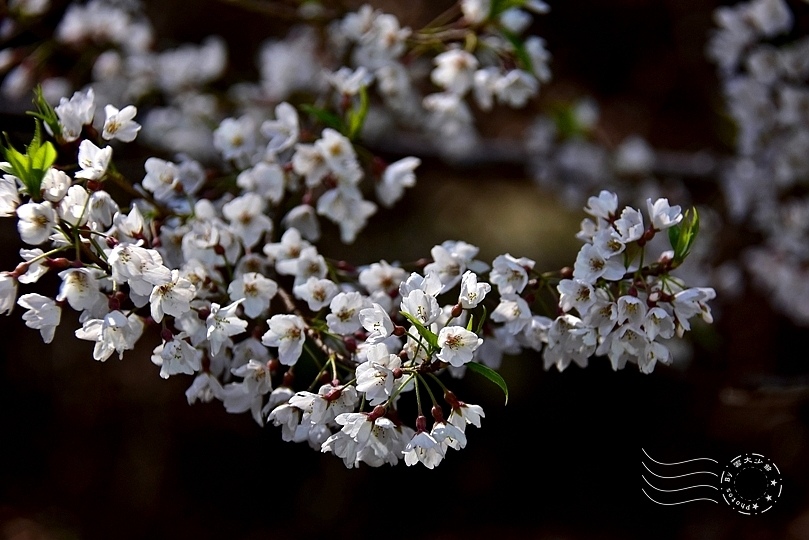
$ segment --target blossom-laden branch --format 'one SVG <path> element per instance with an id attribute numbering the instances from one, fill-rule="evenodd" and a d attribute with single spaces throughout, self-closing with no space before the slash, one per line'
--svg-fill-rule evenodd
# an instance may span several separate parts
<path id="1" fill-rule="evenodd" d="M 542 13 L 548 7 L 537 1 L 465 1 L 419 33 L 401 27 L 397 19 L 366 6 L 330 24 L 331 54 L 347 64 L 328 71 L 323 85 L 313 89 L 307 68 L 317 64 L 310 42 L 292 40 L 265 47 L 265 77 L 259 87 L 234 86 L 237 113 L 217 119 L 203 86 L 220 75 L 224 45 L 215 38 L 198 47 L 162 53 L 156 71 L 126 72 L 132 101 L 160 90 L 172 106 L 141 119 L 131 100 L 107 101 L 111 86 L 98 83 L 51 104 L 40 91 L 35 99 L 36 135 L 23 153 L 6 140 L 0 195 L 0 215 L 16 218 L 22 242 L 34 248 L 21 250 L 22 263 L 0 275 L 0 313 L 10 313 L 15 303 L 26 310 L 22 319 L 50 343 L 66 306 L 80 313 L 76 338 L 93 342 L 93 358 L 101 362 L 139 346 L 146 327 L 160 325 L 160 338 L 151 355 L 163 378 L 191 375 L 188 402 L 220 400 L 231 413 L 250 412 L 257 423 L 281 426 L 281 437 L 340 457 L 347 467 L 421 463 L 431 469 L 467 444 L 467 426 L 481 427 L 482 407 L 461 401 L 450 388 L 453 380 L 472 370 L 508 394 L 507 383 L 497 372 L 503 356 L 532 350 L 543 356 L 546 368 L 566 369 L 571 362 L 584 367 L 592 356 L 606 357 L 616 370 L 635 363 L 644 374 L 672 360 L 665 340 L 684 335 L 697 315 L 709 323 L 713 289 L 690 287 L 674 274 L 696 241 L 698 220 L 664 198 L 648 199 L 646 209 L 619 208 L 617 195 L 606 190 L 590 198 L 578 237 L 584 242 L 572 268 L 543 273 L 532 259 L 504 253 L 489 263 L 478 259 L 478 247 L 458 239 L 443 242 L 414 270 L 382 260 L 357 266 L 329 261 L 318 246 L 323 218 L 338 226 L 343 243 L 355 242 L 372 214 L 395 205 L 414 184 L 421 161 L 413 155 L 388 164 L 364 145 L 370 117 L 381 109 L 453 141 L 472 131 L 467 96 L 487 111 L 496 103 L 520 108 L 549 76 L 542 41 L 522 36 L 529 10 Z M 56 38 L 74 46 L 88 40 L 115 45 L 95 59 L 99 77 L 110 83 L 127 57 L 131 69 L 146 46 L 131 36 L 95 34 L 94 18 L 118 13 L 122 27 L 149 33 L 139 16 L 99 2 L 69 6 Z M 128 182 L 114 164 L 121 146 L 143 138 L 162 143 L 198 141 L 201 131 L 212 145 L 205 164 L 188 152 L 146 158 L 141 182 Z M 406 64 L 429 50 L 435 55 L 429 81 L 441 90 L 419 99 Z M 168 130 L 154 134 L 160 115 L 184 107 L 197 111 L 173 118 L 190 130 L 183 138 Z M 51 271 L 62 281 L 53 298 L 37 293 L 17 293 Z M 411 423 L 400 415 L 399 400 L 413 398 L 419 411 Z M 284 97 L 300 91 L 316 97 L 298 106 Z M 206 120 L 204 129 L 188 120 Z"/>

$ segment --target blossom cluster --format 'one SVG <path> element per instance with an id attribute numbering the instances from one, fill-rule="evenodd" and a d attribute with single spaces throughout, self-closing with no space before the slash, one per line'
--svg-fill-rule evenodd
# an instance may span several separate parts
<path id="1" fill-rule="evenodd" d="M 649 244 L 657 234 L 681 223 L 684 217 L 679 206 L 670 206 L 667 199 L 647 200 L 647 226 L 640 210 L 626 206 L 619 214 L 616 195 L 603 190 L 598 197 L 591 197 L 585 210 L 591 217 L 584 220 L 578 238 L 585 242 L 577 256 L 571 277 L 559 282 L 560 307 L 566 314 L 556 319 L 550 333 L 553 337 L 544 353 L 546 366 L 555 364 L 561 371 L 573 360 L 584 367 L 592 354 L 607 355 L 614 369 L 621 369 L 627 362 L 636 363 L 642 372 L 651 372 L 657 362 L 670 363 L 671 355 L 665 341 L 690 329 L 689 319 L 697 315 L 707 322 L 713 322 L 708 302 L 715 298 L 715 290 L 705 287 L 688 287 L 668 273 L 681 259 L 680 246 L 676 240 L 672 244 L 675 249 L 662 252 L 651 266 L 644 268 L 643 264 Z"/>
<path id="2" fill-rule="evenodd" d="M 809 256 L 809 130 L 809 36 L 792 37 L 796 16 L 785 0 L 752 0 L 716 10 L 715 17 L 717 26 L 708 45 L 708 55 L 717 65 L 729 113 L 738 132 L 735 138 L 736 155 L 725 164 L 721 173 L 721 185 L 731 223 L 737 226 L 744 224 L 764 239 L 743 251 L 742 258 L 746 268 L 767 291 L 775 306 L 799 324 L 809 324 L 809 290 L 806 267 Z"/>
<path id="3" fill-rule="evenodd" d="M 356 242 L 372 213 L 394 206 L 416 182 L 417 156 L 386 162 L 366 145 L 374 114 L 397 114 L 456 143 L 472 124 L 465 100 L 471 93 L 482 110 L 501 104 L 521 107 L 549 77 L 540 38 L 522 37 L 532 13 L 548 10 L 544 2 L 461 1 L 455 22 L 415 31 L 402 27 L 396 18 L 366 6 L 329 24 L 330 55 L 348 60 L 318 79 L 323 64 L 305 31 L 262 46 L 262 81 L 233 84 L 228 93 L 234 100 L 226 115 L 204 87 L 224 69 L 224 45 L 214 37 L 202 45 L 155 53 L 149 50 L 151 29 L 134 6 L 95 0 L 69 6 L 55 34 L 58 41 L 75 46 L 91 41 L 108 48 L 95 59 L 92 84 L 53 99 L 39 86 L 34 99 L 35 132 L 23 153 L 7 137 L 0 166 L 0 216 L 15 219 L 23 247 L 17 267 L 0 273 L 0 315 L 22 307 L 24 322 L 50 344 L 68 307 L 79 314 L 75 337 L 93 344 L 92 358 L 102 362 L 139 347 L 150 347 L 161 377 L 189 376 L 188 403 L 219 401 L 229 413 L 249 413 L 258 424 L 280 427 L 281 437 L 339 457 L 347 467 L 421 463 L 430 469 L 467 444 L 467 426 L 480 427 L 484 409 L 459 399 L 451 381 L 473 371 L 508 395 L 507 382 L 496 372 L 505 354 L 542 353 L 546 368 L 564 369 L 572 362 L 584 367 L 592 356 L 607 357 L 616 371 L 634 362 L 644 374 L 672 360 L 666 341 L 687 332 L 695 316 L 709 322 L 713 288 L 690 287 L 675 273 L 694 247 L 699 221 L 695 211 L 684 212 L 665 198 L 648 198 L 646 213 L 628 206 L 619 211 L 617 194 L 605 190 L 590 198 L 578 237 L 585 242 L 572 268 L 542 272 L 530 258 L 503 253 L 489 262 L 478 259 L 478 247 L 462 240 L 448 240 L 431 248 L 430 257 L 410 265 L 383 260 L 354 264 L 330 258 L 320 236 L 323 218 L 339 229 L 342 242 Z M 416 85 L 407 64 L 437 47 L 428 79 L 441 90 L 414 101 Z M 135 182 L 115 160 L 126 145 L 139 145 L 144 138 L 171 155 L 148 149 Z M 150 109 L 142 121 L 138 99 L 160 90 L 167 107 Z M 17 2 L 12 7 L 21 18 L 37 16 L 36 2 Z M 50 272 L 59 278 L 58 292 L 46 295 L 39 280 Z M 400 398 L 416 402 L 414 419 L 400 413 Z M 311 103 L 295 103 L 292 93 L 315 93 Z M 665 236 L 669 247 L 653 257 L 649 252 Z M 159 342 L 147 344 L 150 329 L 159 330 Z M 409 115 L 408 103 L 417 104 L 421 113 Z"/>

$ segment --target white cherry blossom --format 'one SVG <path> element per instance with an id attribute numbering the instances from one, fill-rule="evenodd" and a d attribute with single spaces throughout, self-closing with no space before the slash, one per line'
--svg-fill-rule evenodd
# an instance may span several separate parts
<path id="1" fill-rule="evenodd" d="M 244 333 L 247 327 L 247 322 L 239 318 L 236 313 L 237 308 L 242 301 L 238 300 L 222 308 L 218 303 L 211 303 L 210 313 L 206 319 L 207 333 L 207 338 L 210 344 L 211 353 L 215 355 L 228 340 L 232 336 Z"/>
<path id="2" fill-rule="evenodd" d="M 223 215 L 227 218 L 234 233 L 240 238 L 246 247 L 251 248 L 257 243 L 265 233 L 269 234 L 272 230 L 273 224 L 269 217 L 264 214 L 265 204 L 262 198 L 254 193 L 247 193 L 225 204 L 222 209 Z"/>
<path id="3" fill-rule="evenodd" d="M 112 105 L 106 105 L 104 110 L 106 117 L 103 127 L 102 136 L 105 140 L 117 139 L 123 142 L 132 142 L 136 137 L 141 128 L 140 124 L 133 120 L 137 113 L 137 109 L 134 105 L 129 105 L 120 110 Z"/>
<path id="4" fill-rule="evenodd" d="M 298 284 L 293 287 L 293 293 L 296 298 L 306 301 L 308 306 L 311 311 L 316 312 L 329 304 L 339 291 L 338 287 L 333 281 L 324 278 L 320 279 L 311 275 L 305 282 Z"/>
<path id="5" fill-rule="evenodd" d="M 133 314 L 128 317 L 118 310 L 110 312 L 101 319 L 90 319 L 84 322 L 83 326 L 75 331 L 76 338 L 95 342 L 93 354 L 94 360 L 105 362 L 114 352 L 118 353 L 119 360 L 123 358 L 124 351 L 133 349 L 143 330 L 143 322 L 137 315 Z"/>
<path id="6" fill-rule="evenodd" d="M 16 213 L 18 217 L 17 228 L 21 238 L 24 242 L 30 245 L 39 245 L 45 242 L 49 238 L 56 223 L 56 214 L 49 202 L 38 203 L 30 202 L 17 207 Z"/>
<path id="7" fill-rule="evenodd" d="M 331 301 L 329 307 L 331 311 L 326 317 L 326 321 L 330 331 L 339 334 L 350 334 L 356 331 L 361 327 L 360 320 L 360 313 L 363 309 L 371 307 L 371 301 L 359 292 L 354 291 L 350 292 L 340 292 Z"/>
<path id="8" fill-rule="evenodd" d="M 275 108 L 275 120 L 268 120 L 263 122 L 261 126 L 261 132 L 264 136 L 269 138 L 268 149 L 275 153 L 281 152 L 290 148 L 297 142 L 299 135 L 299 120 L 297 111 L 293 106 L 286 102 L 281 102 Z"/>
<path id="9" fill-rule="evenodd" d="M 70 178 L 65 172 L 51 167 L 44 175 L 41 186 L 43 197 L 48 201 L 54 204 L 58 204 L 66 194 L 72 182 Z"/>
<path id="10" fill-rule="evenodd" d="M 494 259 L 489 279 L 496 286 L 501 294 L 521 293 L 528 282 L 528 270 L 532 269 L 536 262 L 526 257 L 517 258 L 507 253 L 498 256 Z"/>
<path id="11" fill-rule="evenodd" d="M 191 309 L 191 302 L 195 296 L 196 288 L 189 279 L 181 275 L 179 270 L 173 268 L 169 282 L 154 286 L 149 299 L 152 318 L 157 322 L 161 322 L 165 313 L 176 317 L 181 316 Z"/>
<path id="12" fill-rule="evenodd" d="M 78 163 L 81 170 L 75 173 L 75 177 L 91 180 L 99 180 L 105 175 L 112 156 L 112 147 L 107 146 L 102 149 L 93 144 L 89 139 L 83 139 L 79 146 Z"/>
<path id="13" fill-rule="evenodd" d="M 459 300 L 459 304 L 465 309 L 474 309 L 479 303 L 483 301 L 486 296 L 491 290 L 491 284 L 483 282 L 478 282 L 477 276 L 474 272 L 467 270 L 462 276 Z"/>
<path id="14" fill-rule="evenodd" d="M 626 269 L 621 261 L 617 258 L 612 258 L 606 259 L 602 256 L 597 247 L 590 244 L 583 245 L 578 254 L 574 265 L 573 278 L 589 283 L 594 283 L 600 278 L 612 281 L 616 281 L 622 279 L 626 271 Z"/>
<path id="15" fill-rule="evenodd" d="M 22 316 L 27 327 L 39 330 L 44 343 L 51 343 L 54 337 L 56 327 L 60 324 L 61 312 L 61 308 L 55 303 L 53 299 L 34 293 L 28 293 L 19 297 L 17 304 L 27 310 Z"/>
<path id="16" fill-rule="evenodd" d="M 279 361 L 284 365 L 290 366 L 295 364 L 298 360 L 301 354 L 306 336 L 306 326 L 302 318 L 297 315 L 291 314 L 275 314 L 268 321 L 269 329 L 262 337 L 262 343 L 267 346 L 278 347 Z"/>
<path id="17" fill-rule="evenodd" d="M 271 299 L 275 296 L 278 290 L 278 284 L 273 280 L 265 277 L 255 272 L 248 272 L 240 276 L 230 283 L 228 287 L 228 293 L 232 301 L 243 300 L 242 306 L 246 315 L 251 318 L 256 318 L 263 312 L 269 308 Z"/>
<path id="18" fill-rule="evenodd" d="M 103 276 L 103 272 L 99 270 L 88 268 L 76 268 L 62 271 L 58 274 L 62 281 L 56 300 L 61 301 L 67 301 L 74 310 L 80 311 L 92 308 L 104 296 L 101 292 L 99 279 Z"/>
<path id="19" fill-rule="evenodd" d="M 200 370 L 203 351 L 192 346 L 186 339 L 188 335 L 182 332 L 174 336 L 172 340 L 160 344 L 154 349 L 151 359 L 153 363 L 161 367 L 160 376 L 165 379 L 177 374 L 186 374 L 191 375 Z"/>
<path id="20" fill-rule="evenodd" d="M 398 355 L 389 353 L 387 347 L 384 343 L 379 343 L 368 348 L 366 355 L 367 360 L 357 366 L 355 371 L 357 380 L 356 385 L 357 392 L 363 392 L 370 405 L 374 406 L 383 403 L 390 397 L 393 390 L 395 377 L 394 370 L 401 367 L 401 360 Z"/>
<path id="21" fill-rule="evenodd" d="M 88 88 L 86 92 L 77 91 L 71 98 L 61 98 L 59 104 L 54 109 L 59 120 L 61 136 L 66 142 L 72 142 L 79 138 L 82 131 L 83 126 L 92 124 L 95 111 L 95 98 L 93 88 Z"/>
<path id="22" fill-rule="evenodd" d="M 421 160 L 415 157 L 407 157 L 388 165 L 383 172 L 381 180 L 376 185 L 376 194 L 379 201 L 382 205 L 389 208 L 393 206 L 403 195 L 405 188 L 413 187 L 416 182 L 416 177 L 414 171 L 421 164 Z"/>
<path id="23" fill-rule="evenodd" d="M 650 197 L 646 202 L 649 216 L 654 229 L 659 231 L 667 229 L 677 224 L 683 219 L 680 205 L 670 206 L 667 198 L 659 198 L 653 203 Z"/>
<path id="24" fill-rule="evenodd" d="M 409 466 L 412 466 L 420 462 L 425 465 L 428 469 L 432 469 L 442 461 L 445 455 L 445 452 L 441 444 L 431 435 L 427 431 L 423 431 L 416 434 L 407 445 L 403 451 L 405 464 Z"/>
<path id="25" fill-rule="evenodd" d="M 388 338 L 392 333 L 394 329 L 394 325 L 387 311 L 377 303 L 373 303 L 371 307 L 362 308 L 359 312 L 359 319 L 363 328 L 369 332 L 365 342 L 371 344 L 375 344 Z"/>
<path id="26" fill-rule="evenodd" d="M 483 339 L 478 337 L 475 333 L 468 330 L 460 326 L 449 326 L 441 329 L 438 335 L 437 341 L 441 350 L 437 353 L 437 357 L 441 360 L 450 364 L 455 367 L 459 367 L 473 360 L 473 352 L 483 343 Z"/>

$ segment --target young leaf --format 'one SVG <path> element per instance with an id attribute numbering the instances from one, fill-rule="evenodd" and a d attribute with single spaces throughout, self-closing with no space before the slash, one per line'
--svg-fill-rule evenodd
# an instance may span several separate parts
<path id="1" fill-rule="evenodd" d="M 475 332 L 478 336 L 482 336 L 483 325 L 487 317 L 487 310 L 485 305 L 481 305 L 483 311 L 482 315 L 479 320 L 477 328 Z"/>
<path id="2" fill-rule="evenodd" d="M 417 329 L 420 335 L 425 339 L 432 349 L 438 349 L 437 335 L 424 326 L 423 324 L 410 314 L 401 310 L 400 313 L 408 319 Z"/>
<path id="3" fill-rule="evenodd" d="M 40 122 L 36 121 L 34 137 L 28 146 L 24 154 L 15 149 L 9 139 L 8 135 L 4 133 L 6 144 L 2 146 L 3 155 L 9 164 L 10 173 L 20 179 L 26 190 L 33 200 L 39 200 L 40 196 L 41 184 L 45 174 L 55 161 L 58 153 L 50 142 L 42 142 Z"/>
<path id="4" fill-rule="evenodd" d="M 31 161 L 32 170 L 41 172 L 43 176 L 56 160 L 57 156 L 56 148 L 48 141 L 42 142 L 41 126 L 39 122 L 36 122 L 34 138 L 27 148 L 27 153 Z"/>
<path id="5" fill-rule="evenodd" d="M 474 361 L 466 364 L 467 367 L 472 371 L 482 375 L 492 382 L 499 386 L 504 393 L 505 397 L 505 403 L 507 406 L 508 400 L 508 389 L 505 381 L 500 374 L 487 366 Z"/>
<path id="6" fill-rule="evenodd" d="M 683 218 L 680 223 L 673 227 L 669 228 L 669 239 L 674 252 L 674 258 L 673 262 L 675 267 L 680 265 L 690 253 L 699 231 L 699 218 L 697 210 L 694 207 L 685 212 Z"/>
<path id="7" fill-rule="evenodd" d="M 39 119 L 48 127 L 50 132 L 53 136 L 58 138 L 61 134 L 61 129 L 58 117 L 54 109 L 45 98 L 40 84 L 34 90 L 34 96 L 33 103 L 37 110 L 35 111 L 27 111 L 27 114 Z"/>
<path id="8" fill-rule="evenodd" d="M 574 104 L 557 104 L 554 108 L 553 113 L 553 119 L 560 135 L 565 139 L 584 137 L 587 133 L 587 129 L 581 125 L 577 117 Z"/>
<path id="9" fill-rule="evenodd" d="M 349 110 L 347 114 L 348 130 L 348 134 L 347 135 L 350 140 L 354 140 L 359 133 L 364 123 L 369 107 L 369 100 L 367 90 L 365 86 L 360 88 L 360 102 L 358 106 Z"/>
<path id="10" fill-rule="evenodd" d="M 515 55 L 522 69 L 533 75 L 534 75 L 533 64 L 523 41 L 519 36 L 513 33 L 503 30 L 502 34 L 514 48 Z"/>
<path id="11" fill-rule="evenodd" d="M 305 104 L 304 104 L 299 107 L 305 112 L 326 126 L 341 132 L 342 133 L 346 132 L 346 127 L 342 120 L 336 115 L 324 109 Z"/>

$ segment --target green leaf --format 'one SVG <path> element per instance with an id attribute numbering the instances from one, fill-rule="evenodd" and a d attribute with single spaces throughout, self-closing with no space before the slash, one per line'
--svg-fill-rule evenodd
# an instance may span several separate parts
<path id="1" fill-rule="evenodd" d="M 33 103 L 37 111 L 27 111 L 28 114 L 37 118 L 50 128 L 51 133 L 56 137 L 61 136 L 61 129 L 58 117 L 54 109 L 45 98 L 40 84 L 34 90 L 34 96 Z"/>
<path id="2" fill-rule="evenodd" d="M 6 144 L 3 148 L 5 160 L 9 162 L 12 174 L 22 179 L 22 177 L 27 177 L 29 173 L 29 165 L 26 156 L 15 149 L 12 145 L 7 134 L 4 133 Z"/>
<path id="3" fill-rule="evenodd" d="M 57 157 L 57 153 L 55 148 L 49 141 L 41 142 L 41 128 L 39 122 L 36 122 L 35 134 L 34 138 L 28 148 L 27 152 L 31 160 L 33 169 L 42 171 L 43 175 L 55 162 Z"/>
<path id="4" fill-rule="evenodd" d="M 369 108 L 369 100 L 366 86 L 360 87 L 360 100 L 359 104 L 348 111 L 347 115 L 348 131 L 347 135 L 349 139 L 354 140 L 362 128 Z"/>
<path id="5" fill-rule="evenodd" d="M 478 322 L 478 324 L 477 328 L 475 332 L 478 336 L 481 336 L 482 331 L 484 322 L 486 321 L 487 315 L 487 310 L 485 306 L 486 305 L 481 305 L 483 312 L 483 313 Z"/>
<path id="6" fill-rule="evenodd" d="M 467 367 L 472 371 L 482 375 L 492 382 L 499 386 L 504 393 L 505 397 L 505 403 L 507 406 L 508 400 L 508 389 L 505 381 L 500 374 L 483 364 L 473 361 L 466 364 Z"/>
<path id="7" fill-rule="evenodd" d="M 468 323 L 466 327 L 466 330 L 471 332 L 473 327 L 473 325 L 474 315 L 470 315 L 470 317 Z"/>
<path id="8" fill-rule="evenodd" d="M 342 120 L 338 116 L 331 112 L 308 104 L 304 104 L 299 107 L 305 112 L 326 126 L 334 129 L 344 134 L 346 130 L 346 127 Z"/>
<path id="9" fill-rule="evenodd" d="M 696 208 L 691 208 L 685 212 L 683 218 L 680 223 L 675 226 L 668 229 L 669 240 L 674 251 L 673 267 L 678 267 L 689 254 L 693 246 L 699 231 L 699 216 Z"/>
<path id="10" fill-rule="evenodd" d="M 35 123 L 35 133 L 31 142 L 27 147 L 25 155 L 14 148 L 9 139 L 8 135 L 4 133 L 5 143 L 2 147 L 4 157 L 9 164 L 10 173 L 19 178 L 31 198 L 36 201 L 40 199 L 41 193 L 41 184 L 45 174 L 57 159 L 57 151 L 50 142 L 42 142 L 41 126 L 38 119 Z"/>
<path id="11" fill-rule="evenodd" d="M 671 247 L 676 251 L 676 248 L 679 242 L 679 239 L 681 235 L 681 224 L 672 227 L 668 229 L 668 235 Z"/>
<path id="12" fill-rule="evenodd" d="M 575 109 L 575 104 L 558 104 L 553 108 L 555 109 L 552 114 L 557 130 L 563 139 L 577 138 L 587 136 L 587 131 L 578 120 Z"/>
<path id="13" fill-rule="evenodd" d="M 408 313 L 400 310 L 400 314 L 407 318 L 417 329 L 420 335 L 425 339 L 432 349 L 439 349 L 437 341 L 437 335 L 427 328 L 419 321 L 415 317 Z"/>
<path id="14" fill-rule="evenodd" d="M 533 75 L 535 75 L 533 68 L 533 64 L 522 39 L 517 34 L 504 30 L 500 30 L 506 39 L 514 48 L 515 55 L 522 69 Z"/>

